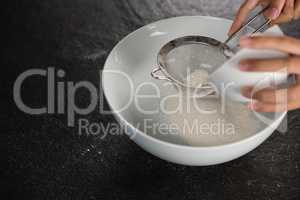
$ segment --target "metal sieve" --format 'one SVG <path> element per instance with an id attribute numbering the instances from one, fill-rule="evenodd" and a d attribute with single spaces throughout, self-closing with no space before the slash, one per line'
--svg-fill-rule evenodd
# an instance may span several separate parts
<path id="1" fill-rule="evenodd" d="M 226 54 L 223 53 L 226 51 L 231 51 L 228 47 L 215 39 L 203 36 L 184 36 L 171 41 L 164 45 L 160 50 L 157 57 L 157 62 L 158 66 L 153 69 L 151 73 L 152 77 L 156 79 L 170 81 L 176 84 L 185 88 L 194 89 L 198 89 L 197 93 L 206 96 L 210 94 L 214 94 L 215 92 L 214 86 L 208 82 L 197 84 L 197 87 L 188 84 L 186 80 L 188 76 L 199 69 L 204 70 L 209 74 L 210 74 L 225 62 L 228 58 Z"/>

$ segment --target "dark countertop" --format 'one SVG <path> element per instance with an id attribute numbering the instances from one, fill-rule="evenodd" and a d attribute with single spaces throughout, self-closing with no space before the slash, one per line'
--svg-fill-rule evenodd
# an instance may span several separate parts
<path id="1" fill-rule="evenodd" d="M 100 80 L 99 71 L 113 46 L 128 33 L 150 22 L 169 17 L 185 15 L 207 15 L 232 18 L 240 2 L 232 0 L 217 1 L 191 0 L 150 0 L 53 0 L 41 1 L 34 0 L 30 1 L 11 1 L 10 5 L 5 7 L 4 15 L 7 19 L 8 25 L 6 29 L 8 34 L 3 43 L 4 51 L 2 61 L 1 95 L 7 99 L 1 98 L 6 112 L 1 117 L 5 124 L 2 134 L 1 145 L 4 150 L 7 165 L 2 167 L 5 176 L 2 180 L 2 188 L 11 199 L 153 199 L 293 199 L 300 199 L 300 110 L 288 114 L 288 132 L 284 133 L 276 132 L 265 142 L 255 150 L 239 159 L 221 165 L 206 167 L 190 167 L 173 164 L 159 159 L 147 153 L 135 144 L 126 136 L 111 136 L 101 139 L 101 135 L 78 136 L 76 128 L 67 128 L 66 115 L 48 114 L 33 116 L 21 112 L 13 102 L 13 84 L 18 75 L 27 69 L 36 68 L 45 69 L 50 66 L 65 70 L 66 76 L 62 81 L 76 81 L 87 80 L 97 86 Z M 46 83 L 34 79 L 24 84 L 24 101 L 33 106 L 46 102 Z M 111 115 L 103 115 L 96 111 L 84 117 L 92 121 L 105 123 L 115 122 Z M 286 34 L 300 37 L 300 21 L 283 26 Z M 79 91 L 76 98 L 78 105 L 84 106 L 87 100 L 84 91 Z"/>

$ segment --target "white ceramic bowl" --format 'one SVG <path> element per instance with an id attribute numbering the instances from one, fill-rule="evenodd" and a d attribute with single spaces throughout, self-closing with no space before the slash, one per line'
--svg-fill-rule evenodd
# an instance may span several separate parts
<path id="1" fill-rule="evenodd" d="M 154 80 L 150 75 L 151 70 L 157 65 L 156 60 L 156 56 L 161 47 L 168 42 L 176 38 L 188 35 L 201 35 L 215 38 L 220 41 L 225 41 L 227 31 L 232 21 L 218 18 L 198 16 L 180 17 L 168 19 L 156 22 L 141 28 L 124 38 L 112 51 L 107 59 L 102 76 L 102 86 L 107 100 L 116 118 L 121 125 L 125 127 L 127 133 L 133 141 L 145 150 L 154 155 L 165 160 L 180 164 L 198 166 L 212 165 L 226 162 L 237 158 L 247 153 L 255 148 L 268 138 L 279 125 L 287 113 L 281 113 L 274 119 L 272 123 L 261 131 L 249 137 L 233 143 L 215 146 L 204 146 L 197 147 L 181 145 L 163 141 L 146 134 L 136 127 L 139 121 L 144 118 L 153 116 L 153 120 L 159 120 L 155 115 L 147 114 L 140 112 L 132 102 L 136 96 L 133 92 L 137 86 L 145 82 L 152 83 L 158 87 L 161 93 L 166 94 L 171 89 L 164 86 L 162 81 Z M 159 104 L 160 98 L 154 98 L 142 101 L 140 106 L 144 109 L 150 110 L 156 108 Z M 146 94 L 150 92 L 150 88 L 139 88 L 142 93 Z"/>

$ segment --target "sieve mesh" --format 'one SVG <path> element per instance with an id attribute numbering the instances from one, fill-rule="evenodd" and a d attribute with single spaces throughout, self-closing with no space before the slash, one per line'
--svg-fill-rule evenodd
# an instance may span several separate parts
<path id="1" fill-rule="evenodd" d="M 184 85 L 190 87 L 187 84 L 186 80 L 188 76 L 198 70 L 206 71 L 209 74 L 213 72 L 225 62 L 227 58 L 224 54 L 223 48 L 220 49 L 221 43 L 216 40 L 212 38 L 205 37 L 199 36 L 188 36 L 190 37 L 181 38 L 172 41 L 163 47 L 160 52 L 158 59 L 160 66 L 164 69 L 168 76 Z"/>

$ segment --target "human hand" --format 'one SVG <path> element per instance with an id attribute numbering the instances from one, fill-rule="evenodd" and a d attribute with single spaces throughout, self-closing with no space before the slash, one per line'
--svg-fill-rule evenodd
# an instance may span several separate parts
<path id="1" fill-rule="evenodd" d="M 264 15 L 268 18 L 272 20 L 272 24 L 275 24 L 287 22 L 300 17 L 300 0 L 246 0 L 239 9 L 234 21 L 228 33 L 228 36 L 232 34 L 240 28 L 243 24 L 252 10 L 259 5 L 261 5 L 264 7 L 268 6 L 269 8 L 265 11 Z"/>
<path id="2" fill-rule="evenodd" d="M 244 60 L 240 62 L 240 70 L 250 72 L 274 72 L 283 70 L 290 74 L 295 74 L 297 82 L 293 85 L 288 88 L 268 88 L 257 91 L 256 92 L 254 87 L 249 87 L 243 88 L 242 93 L 245 97 L 252 99 L 252 102 L 247 106 L 251 109 L 255 110 L 259 112 L 276 112 L 288 110 L 292 110 L 300 108 L 300 40 L 293 38 L 285 36 L 278 37 L 272 36 L 255 36 L 251 37 L 246 37 L 242 38 L 240 42 L 240 46 L 245 48 L 262 49 L 269 49 L 281 51 L 289 54 L 289 56 L 284 58 L 264 59 L 252 59 Z"/>

